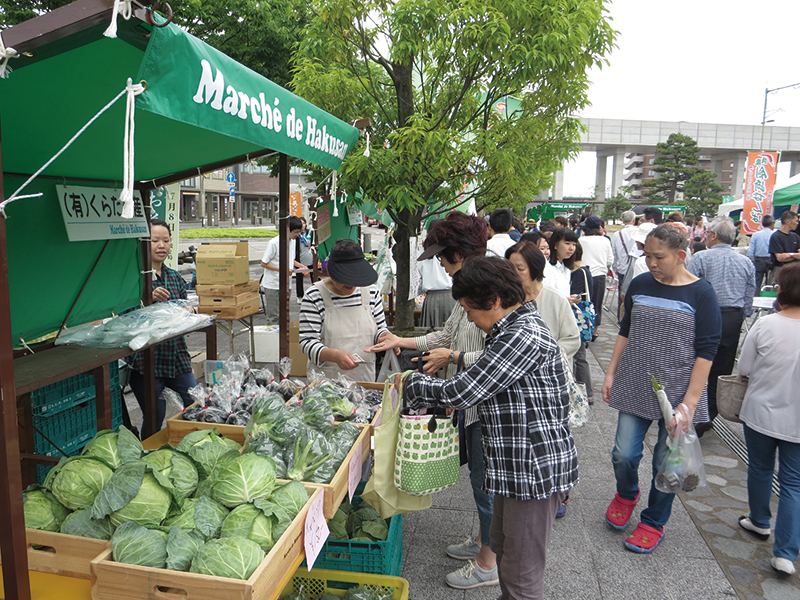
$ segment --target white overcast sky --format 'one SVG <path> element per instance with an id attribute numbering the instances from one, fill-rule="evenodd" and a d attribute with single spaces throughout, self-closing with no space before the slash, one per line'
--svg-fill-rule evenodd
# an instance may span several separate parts
<path id="1" fill-rule="evenodd" d="M 759 2 L 739 0 L 673 0 L 666 2 L 631 0 L 614 0 L 607 4 L 613 28 L 618 31 L 617 46 L 609 57 L 610 65 L 590 73 L 590 106 L 581 113 L 582 117 L 756 125 L 762 121 L 765 90 L 800 83 L 800 0 L 774 0 Z M 769 94 L 766 120 L 775 119 L 772 125 L 800 127 L 800 89 L 790 88 Z M 588 196 L 594 188 L 595 153 L 582 153 L 579 159 L 565 167 L 564 194 L 571 196 Z"/>

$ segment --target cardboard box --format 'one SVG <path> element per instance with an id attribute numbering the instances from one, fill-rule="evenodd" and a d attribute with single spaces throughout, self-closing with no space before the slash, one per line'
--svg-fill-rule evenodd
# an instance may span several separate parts
<path id="1" fill-rule="evenodd" d="M 202 314 L 211 314 L 215 315 L 220 319 L 232 320 L 237 319 L 257 313 L 260 309 L 259 304 L 259 300 L 256 293 L 256 298 L 243 304 L 237 306 L 229 307 L 206 306 L 200 305 L 197 311 Z"/>
<path id="2" fill-rule="evenodd" d="M 196 381 L 199 382 L 203 381 L 205 371 L 204 366 L 206 359 L 206 352 L 205 351 L 201 352 L 198 352 L 191 355 L 191 360 L 192 370 Z"/>
<path id="3" fill-rule="evenodd" d="M 198 296 L 235 296 L 247 292 L 259 292 L 259 279 L 252 279 L 247 282 L 242 284 L 234 285 L 204 284 L 198 284 L 196 287 L 196 292 Z"/>
<path id="4" fill-rule="evenodd" d="M 203 285 L 235 285 L 244 284 L 250 282 L 249 269 L 249 245 L 246 241 L 236 243 L 216 244 L 204 244 L 199 247 L 196 258 L 197 283 Z"/>
<path id="5" fill-rule="evenodd" d="M 257 363 L 277 363 L 280 359 L 280 335 L 278 326 L 274 325 L 270 326 L 253 326 L 255 348 L 251 349 Z"/>
<path id="6" fill-rule="evenodd" d="M 229 307 L 237 307 L 245 304 L 250 303 L 254 300 L 258 302 L 259 297 L 257 292 L 250 291 L 231 296 L 215 296 L 209 295 L 199 296 L 199 306 L 231 308 Z"/>

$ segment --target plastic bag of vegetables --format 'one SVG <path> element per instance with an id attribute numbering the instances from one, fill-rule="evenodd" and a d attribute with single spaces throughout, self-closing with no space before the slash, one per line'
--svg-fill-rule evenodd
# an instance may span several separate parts
<path id="1" fill-rule="evenodd" d="M 344 422 L 335 427 L 329 439 L 333 453 L 330 459 L 318 467 L 312 475 L 309 481 L 317 483 L 329 483 L 344 460 L 361 432 L 358 427 L 348 422 Z"/>
<path id="2" fill-rule="evenodd" d="M 333 456 L 334 450 L 323 434 L 306 426 L 299 434 L 293 444 L 284 448 L 284 459 L 288 467 L 287 478 L 299 481 L 309 481 L 316 470 Z"/>
<path id="3" fill-rule="evenodd" d="M 99 431 L 89 443 L 84 448 L 80 455 L 97 458 L 106 462 L 112 469 L 116 469 L 123 464 L 138 461 L 142 457 L 143 451 L 142 445 L 138 438 L 121 424 L 117 431 L 111 430 Z"/>

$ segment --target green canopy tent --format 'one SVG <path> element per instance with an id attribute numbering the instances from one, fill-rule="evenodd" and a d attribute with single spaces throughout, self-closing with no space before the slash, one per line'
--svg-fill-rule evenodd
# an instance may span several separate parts
<path id="1" fill-rule="evenodd" d="M 150 290 L 150 273 L 142 274 L 142 265 L 149 265 L 149 244 L 135 238 L 70 242 L 63 223 L 58 186 L 96 188 L 111 199 L 109 210 L 119 210 L 119 192 L 123 182 L 123 143 L 128 79 L 147 88 L 134 101 L 135 145 L 134 180 L 147 212 L 150 189 L 271 153 L 280 153 L 281 214 L 288 214 L 289 176 L 287 155 L 335 169 L 358 138 L 358 131 L 239 64 L 174 25 L 166 24 L 139 5 L 128 22 L 119 18 L 117 39 L 103 37 L 112 15 L 113 0 L 81 0 L 1 32 L 4 47 L 15 49 L 19 57 L 9 59 L 10 77 L 0 80 L 0 162 L 3 171 L 0 200 L 5 200 L 64 147 L 92 118 L 96 119 L 18 195 L 42 194 L 5 204 L 5 218 L 0 217 L 0 385 L 1 389 L 0 506 L 5 517 L 0 529 L 5 598 L 30 598 L 22 513 L 20 457 L 15 399 L 20 389 L 15 378 L 14 348 L 68 326 L 94 320 L 139 304 L 143 289 Z M 46 384 L 80 371 L 79 364 L 41 372 Z M 57 350 L 45 349 L 28 358 L 44 361 Z M 288 269 L 288 254 L 284 249 L 281 269 Z M 281 316 L 288 326 L 288 310 Z"/>

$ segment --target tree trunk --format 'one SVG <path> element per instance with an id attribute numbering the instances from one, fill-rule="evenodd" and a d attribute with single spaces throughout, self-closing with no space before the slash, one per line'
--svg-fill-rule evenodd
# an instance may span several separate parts
<path id="1" fill-rule="evenodd" d="M 423 212 L 421 208 L 414 211 L 404 210 L 398 214 L 399 219 L 393 236 L 396 243 L 393 249 L 393 255 L 397 266 L 396 285 L 394 331 L 407 331 L 414 328 L 414 314 L 415 304 L 414 299 L 408 300 L 410 285 L 410 266 L 416 266 L 416 256 L 412 256 L 409 242 L 410 238 L 418 234 Z"/>

